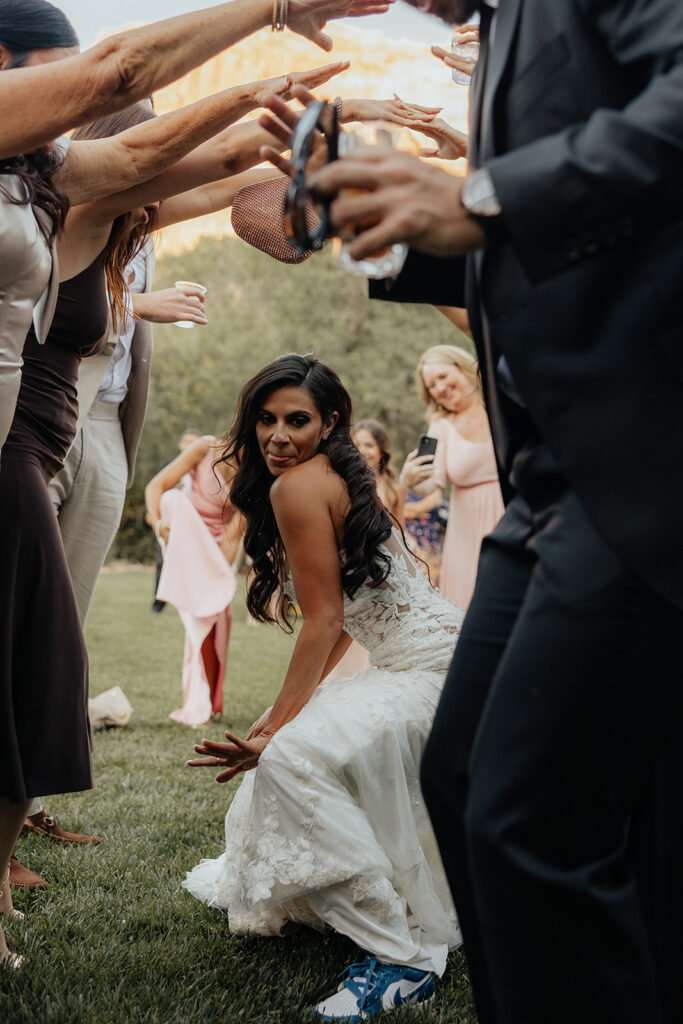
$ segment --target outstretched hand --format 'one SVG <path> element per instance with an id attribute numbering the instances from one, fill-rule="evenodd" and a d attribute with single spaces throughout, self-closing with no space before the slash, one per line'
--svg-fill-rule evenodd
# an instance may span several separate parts
<path id="1" fill-rule="evenodd" d="M 295 110 L 287 106 L 281 96 L 272 94 L 264 98 L 263 106 L 270 112 L 261 115 L 258 120 L 260 125 L 279 140 L 286 149 L 290 147 L 294 130 L 304 110 Z M 327 161 L 328 152 L 327 143 L 320 133 L 315 134 L 307 168 L 308 173 L 312 173 L 324 166 Z M 273 147 L 265 146 L 260 149 L 261 158 L 270 162 L 285 175 L 291 176 L 292 164 Z M 303 108 L 317 99 L 312 93 L 301 85 L 295 84 L 292 88 L 292 96 L 300 102 Z"/>
<path id="2" fill-rule="evenodd" d="M 275 95 L 283 101 L 287 101 L 293 98 L 295 87 L 309 90 L 321 86 L 337 75 L 347 70 L 350 66 L 350 60 L 342 60 L 309 70 L 292 72 L 283 76 L 257 83 L 257 90 L 255 96 L 259 106 L 264 105 L 262 101 L 269 95 Z"/>
<path id="3" fill-rule="evenodd" d="M 467 157 L 469 140 L 468 135 L 456 129 L 441 118 L 434 118 L 428 121 L 412 121 L 410 127 L 432 139 L 436 145 L 420 149 L 420 156 L 431 158 L 454 160 Z"/>
<path id="4" fill-rule="evenodd" d="M 250 770 L 256 767 L 261 754 L 272 737 L 272 734 L 262 731 L 250 739 L 245 740 L 226 730 L 225 736 L 230 742 L 226 743 L 204 739 L 201 744 L 195 745 L 194 750 L 203 757 L 188 760 L 187 765 L 193 767 L 225 768 L 216 777 L 216 782 L 221 783 L 229 781 L 241 772 Z"/>
<path id="5" fill-rule="evenodd" d="M 328 20 L 385 13 L 394 0 L 289 0 L 288 26 L 292 31 L 309 39 L 321 48 L 329 52 L 333 47 L 333 40 L 322 31 Z"/>

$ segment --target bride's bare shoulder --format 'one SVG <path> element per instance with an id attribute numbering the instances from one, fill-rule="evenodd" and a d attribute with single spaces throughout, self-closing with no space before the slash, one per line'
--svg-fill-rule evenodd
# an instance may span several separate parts
<path id="1" fill-rule="evenodd" d="M 345 483 L 332 468 L 326 456 L 320 454 L 286 471 L 275 480 L 270 490 L 271 501 L 275 504 L 287 503 L 291 500 L 319 503 L 328 505 L 346 493 Z"/>

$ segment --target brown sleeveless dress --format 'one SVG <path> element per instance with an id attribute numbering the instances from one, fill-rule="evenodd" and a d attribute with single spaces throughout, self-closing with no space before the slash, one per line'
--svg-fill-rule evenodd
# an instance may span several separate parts
<path id="1" fill-rule="evenodd" d="M 22 380 L 14 419 L 2 453 L 0 464 L 0 724 L 0 795 L 18 803 L 42 795 L 83 790 L 93 787 L 87 703 L 88 675 L 86 650 L 56 517 L 46 484 L 59 469 L 75 435 L 78 413 L 76 384 L 81 357 L 95 353 L 106 338 L 108 315 L 103 262 L 100 256 L 89 268 L 60 286 L 53 323 L 44 346 L 39 344 L 32 328 L 24 344 Z"/>

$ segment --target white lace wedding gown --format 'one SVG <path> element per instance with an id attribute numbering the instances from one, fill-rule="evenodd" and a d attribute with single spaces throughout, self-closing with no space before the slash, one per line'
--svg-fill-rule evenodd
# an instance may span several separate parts
<path id="1" fill-rule="evenodd" d="M 419 784 L 419 764 L 464 614 L 430 586 L 395 532 L 384 547 L 392 562 L 386 582 L 377 589 L 364 583 L 353 599 L 344 598 L 345 630 L 370 652 L 371 668 L 319 687 L 297 717 L 280 730 L 265 749 L 255 770 L 246 773 L 225 819 L 226 851 L 218 860 L 202 860 L 182 885 L 200 900 L 227 911 L 232 933 L 278 935 L 288 921 L 335 928 L 381 959 L 443 973 L 447 951 L 462 940 Z M 290 581 L 288 595 L 295 600 Z"/>

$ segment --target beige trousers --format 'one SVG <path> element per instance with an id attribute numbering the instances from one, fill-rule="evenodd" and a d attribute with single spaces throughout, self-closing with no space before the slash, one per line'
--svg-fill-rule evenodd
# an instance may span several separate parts
<path id="1" fill-rule="evenodd" d="M 63 469 L 50 481 L 49 490 L 56 511 L 81 621 L 85 622 L 100 571 L 119 526 L 125 497 L 128 469 L 119 415 L 119 405 L 96 401 L 91 408 L 68 453 Z"/>

